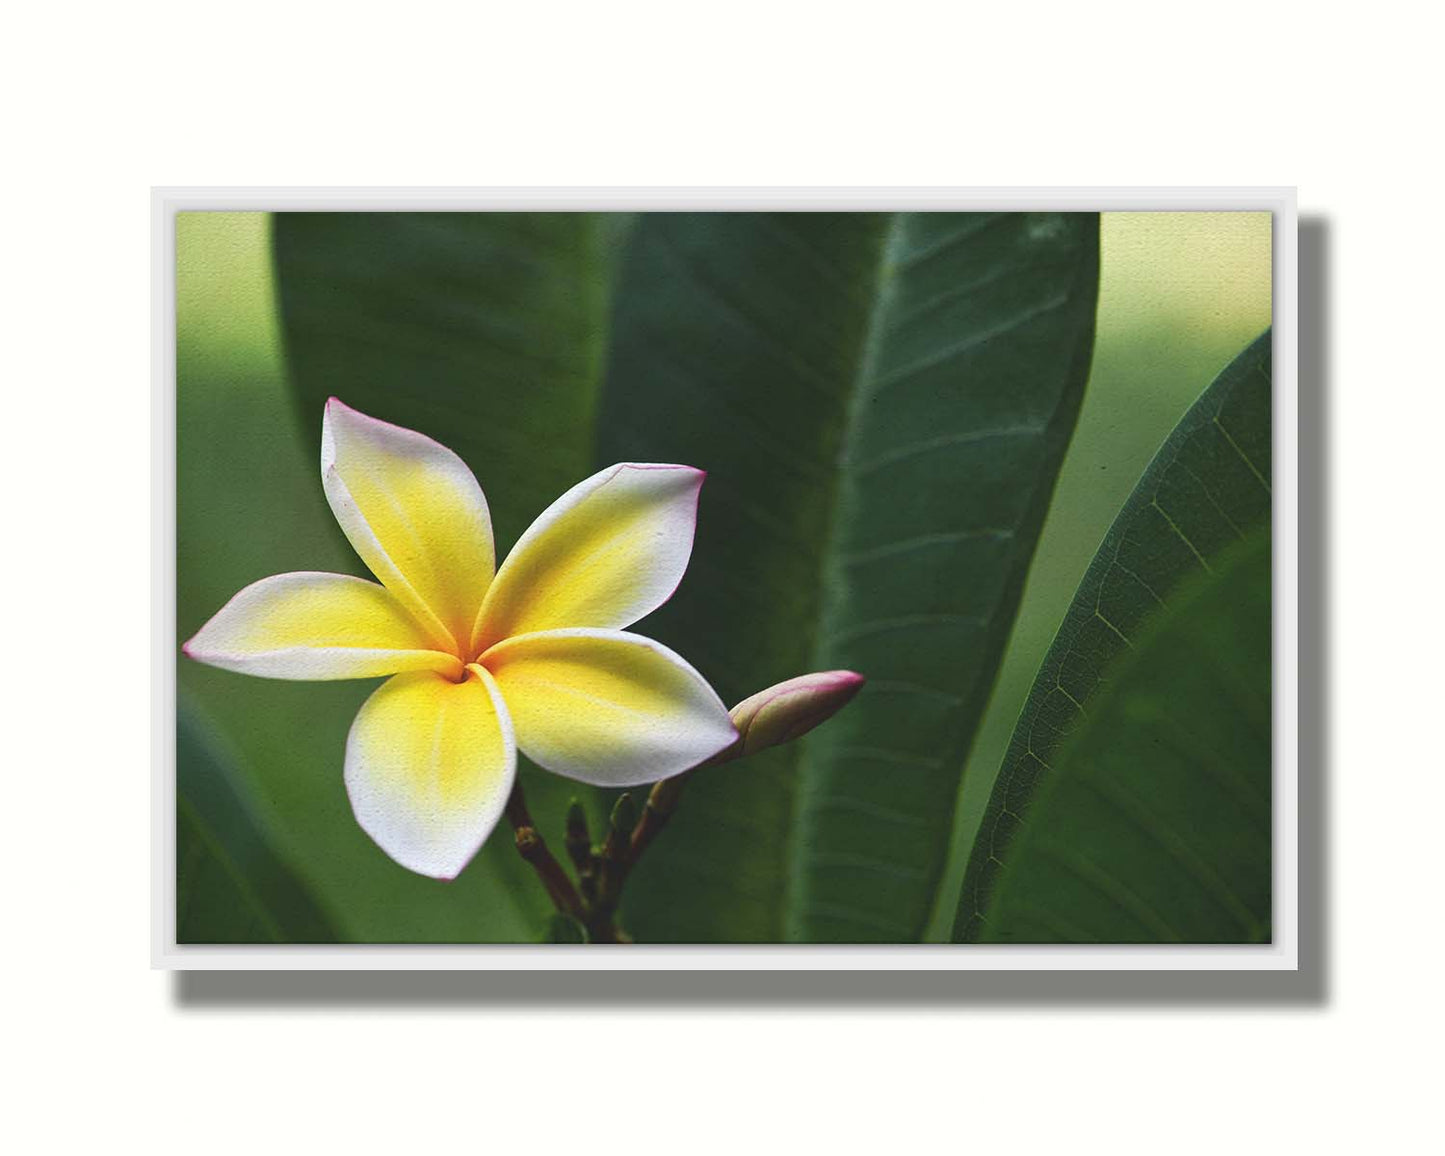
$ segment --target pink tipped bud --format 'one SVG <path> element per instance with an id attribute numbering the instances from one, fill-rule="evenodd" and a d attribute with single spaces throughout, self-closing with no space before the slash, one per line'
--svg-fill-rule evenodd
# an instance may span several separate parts
<path id="1" fill-rule="evenodd" d="M 741 757 L 765 748 L 794 740 L 830 718 L 854 697 L 865 681 L 863 676 L 851 671 L 840 670 L 812 673 L 787 680 L 757 693 L 737 704 L 729 713 L 740 734 L 739 743 L 732 749 L 733 757 Z"/>

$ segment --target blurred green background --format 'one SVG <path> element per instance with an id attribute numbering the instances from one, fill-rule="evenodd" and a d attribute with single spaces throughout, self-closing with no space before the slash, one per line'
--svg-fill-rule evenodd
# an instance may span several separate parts
<path id="1" fill-rule="evenodd" d="M 948 875 L 941 889 L 930 938 L 945 939 L 968 849 L 1029 685 L 1077 586 L 1110 522 L 1162 440 L 1217 372 L 1271 320 L 1271 221 L 1265 213 L 1105 213 L 1097 340 L 1089 385 L 996 685 L 964 777 Z M 186 639 L 241 586 L 272 573 L 302 569 L 366 573 L 336 532 L 319 485 L 315 421 L 304 428 L 287 388 L 273 289 L 266 213 L 189 213 L 177 217 L 177 632 Z M 346 727 L 372 683 L 292 684 L 237 676 L 183 661 L 178 666 L 180 709 L 198 744 L 236 768 L 254 816 L 280 856 L 294 866 L 343 940 L 432 939 L 443 927 L 473 924 L 485 939 L 533 937 L 540 890 L 504 839 L 491 839 L 476 867 L 445 888 L 400 869 L 374 848 L 352 819 L 340 776 Z"/>

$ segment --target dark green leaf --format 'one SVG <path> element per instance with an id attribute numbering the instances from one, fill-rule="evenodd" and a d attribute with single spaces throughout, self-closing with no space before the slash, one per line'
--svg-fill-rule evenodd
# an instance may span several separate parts
<path id="1" fill-rule="evenodd" d="M 270 844 L 234 773 L 232 759 L 222 753 L 214 736 L 207 735 L 192 711 L 179 711 L 176 739 L 177 801 L 176 826 L 177 885 L 176 932 L 177 943 L 333 943 L 337 937 L 330 922 L 307 889 Z"/>
<path id="2" fill-rule="evenodd" d="M 1108 682 L 1088 703 L 1087 714 L 1053 756 L 1049 772 L 1007 847 L 978 938 L 987 942 L 1268 942 L 1271 922 L 1271 763 L 1270 542 L 1268 528 L 1259 528 L 1246 541 L 1211 557 L 1211 571 L 1187 578 L 1110 671 Z"/>
<path id="3" fill-rule="evenodd" d="M 990 688 L 1064 447 L 1075 420 L 1089 361 L 1097 283 L 1097 217 L 1084 214 L 799 214 L 655 214 L 639 221 L 619 280 L 610 365 L 600 419 L 599 460 L 679 461 L 709 469 L 692 566 L 676 598 L 641 628 L 677 647 L 732 701 L 805 670 L 848 666 L 871 680 L 856 701 L 804 742 L 701 773 L 690 783 L 676 817 L 628 882 L 623 922 L 640 940 L 908 941 L 922 935 L 945 857 L 960 768 Z"/>
<path id="4" fill-rule="evenodd" d="M 500 549 L 510 545 L 540 511 L 589 471 L 596 389 L 605 348 L 608 281 L 625 233 L 626 217 L 612 222 L 586 213 L 414 213 L 278 213 L 274 223 L 274 251 L 288 363 L 305 426 L 318 446 L 323 404 L 333 394 L 364 412 L 426 433 L 453 449 L 471 466 L 488 497 Z"/>
<path id="5" fill-rule="evenodd" d="M 224 275 L 234 243 L 221 214 L 183 214 L 178 275 L 178 517 L 177 630 L 184 640 L 242 586 L 270 574 L 293 570 L 366 571 L 337 531 L 323 497 L 319 473 L 319 407 L 305 415 L 305 432 L 296 429 L 298 408 L 283 372 L 271 322 L 268 271 Z M 341 781 L 346 735 L 358 707 L 375 686 L 372 682 L 296 683 L 250 678 L 179 659 L 178 679 L 235 753 L 238 778 L 265 809 L 280 845 L 287 847 L 296 870 L 334 918 L 338 939 L 368 942 L 536 942 L 552 905 L 503 829 L 451 884 L 423 878 L 396 865 L 360 830 Z M 557 836 L 568 790 L 550 775 L 530 794 L 534 812 Z M 590 469 L 587 447 L 569 470 L 550 455 L 565 449 L 565 437 L 538 457 L 538 470 L 556 470 L 568 485 Z M 240 304 L 267 321 L 237 332 L 230 326 Z M 372 248 L 362 234 L 349 260 L 351 269 Z M 305 227 L 293 223 L 289 244 L 305 247 Z M 435 316 L 445 310 L 417 301 L 417 311 Z M 505 493 L 493 494 L 493 509 L 509 509 Z M 555 820 L 550 812 L 547 789 L 556 782 Z M 353 298 L 341 292 L 335 304 L 342 312 Z M 512 505 L 514 525 L 529 516 Z M 217 284 L 229 286 L 225 297 L 213 297 Z M 547 487 L 522 479 L 538 493 Z"/>
<path id="6" fill-rule="evenodd" d="M 955 921 L 954 940 L 981 939 L 1001 866 L 1010 860 L 1010 842 L 1042 782 L 1055 753 L 1091 705 L 1111 664 L 1138 639 L 1147 621 L 1165 606 L 1182 581 L 1210 570 L 1223 553 L 1270 519 L 1271 343 L 1267 332 L 1236 358 L 1187 413 L 1156 456 L 1110 530 L 1076 595 L 1026 702 L 972 849 Z"/>

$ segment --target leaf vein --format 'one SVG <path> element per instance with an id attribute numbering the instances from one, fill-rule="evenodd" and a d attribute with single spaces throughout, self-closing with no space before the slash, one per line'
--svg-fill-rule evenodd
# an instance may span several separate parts
<path id="1" fill-rule="evenodd" d="M 1036 423 L 1026 423 L 1018 425 L 982 430 L 969 431 L 930 438 L 881 454 L 855 465 L 856 472 L 861 476 L 869 474 L 912 457 L 945 448 L 983 443 L 1003 438 L 1039 436 L 1045 431 L 1046 426 Z"/>
<path id="2" fill-rule="evenodd" d="M 880 377 L 872 396 L 876 398 L 886 391 L 927 371 L 944 364 L 1064 306 L 1070 299 L 1069 293 L 1061 292 L 1006 319 Z"/>

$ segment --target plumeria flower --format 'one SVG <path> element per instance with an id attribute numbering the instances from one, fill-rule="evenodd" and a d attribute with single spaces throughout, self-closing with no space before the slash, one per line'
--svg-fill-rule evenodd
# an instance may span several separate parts
<path id="1" fill-rule="evenodd" d="M 421 874 L 450 880 L 471 860 L 501 816 L 516 774 L 516 749 L 548 771 L 605 788 L 633 786 L 675 776 L 734 743 L 739 735 L 719 697 L 691 665 L 656 641 L 622 630 L 667 601 L 683 576 L 691 551 L 703 472 L 686 466 L 625 463 L 612 466 L 575 485 L 541 514 L 497 570 L 486 497 L 459 456 L 420 433 L 368 417 L 332 398 L 324 411 L 321 459 L 324 492 L 348 540 L 381 584 L 346 575 L 306 572 L 270 576 L 239 591 L 182 649 L 190 658 L 225 669 L 270 678 L 316 680 L 391 676 L 364 703 L 350 728 L 345 755 L 344 782 L 359 825 L 398 863 Z"/>

